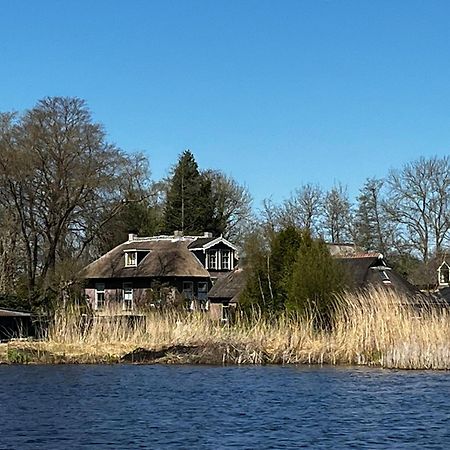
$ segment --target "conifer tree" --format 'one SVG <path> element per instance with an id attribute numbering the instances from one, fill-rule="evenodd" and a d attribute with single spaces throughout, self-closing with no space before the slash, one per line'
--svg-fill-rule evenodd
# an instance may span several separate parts
<path id="1" fill-rule="evenodd" d="M 285 311 L 290 311 L 301 314 L 313 313 L 316 321 L 316 326 L 327 326 L 332 318 L 335 295 L 345 288 L 347 279 L 343 268 L 331 255 L 325 241 L 313 239 L 308 231 L 289 226 L 272 234 L 267 247 L 255 236 L 247 242 L 246 255 L 247 284 L 240 298 L 241 305 L 245 307 L 250 306 L 258 306 L 263 312 L 278 313 Z"/>
<path id="2" fill-rule="evenodd" d="M 279 313 L 285 309 L 292 270 L 300 243 L 303 237 L 303 232 L 299 229 L 292 226 L 288 226 L 270 236 L 268 248 L 264 248 L 264 243 L 254 235 L 252 239 L 248 241 L 245 251 L 247 258 L 246 264 L 249 274 L 246 287 L 241 297 L 241 302 L 245 305 L 258 305 L 263 311 Z"/>
<path id="3" fill-rule="evenodd" d="M 308 234 L 304 232 L 292 269 L 288 294 L 287 309 L 302 314 L 312 313 L 316 320 L 316 324 L 320 326 L 328 326 L 333 314 L 333 306 L 336 300 L 336 294 L 346 288 L 346 276 L 343 268 L 331 255 L 325 241 L 312 239 Z"/>
<path id="4" fill-rule="evenodd" d="M 172 233 L 176 230 L 183 232 L 185 234 L 196 234 L 206 231 L 214 231 L 214 226 L 213 219 L 214 209 L 213 200 L 211 192 L 211 182 L 199 172 L 197 163 L 191 151 L 187 150 L 180 155 L 177 165 L 174 168 L 168 187 L 166 203 L 164 214 L 165 232 Z"/>

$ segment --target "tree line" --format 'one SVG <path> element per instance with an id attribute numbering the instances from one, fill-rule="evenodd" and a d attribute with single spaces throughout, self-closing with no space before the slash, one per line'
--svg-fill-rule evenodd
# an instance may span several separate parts
<path id="1" fill-rule="evenodd" d="M 21 114 L 8 112 L 0 114 L 0 294 L 4 306 L 9 300 L 16 305 L 22 301 L 23 306 L 32 309 L 46 309 L 53 301 L 59 301 L 72 288 L 76 291 L 77 274 L 84 265 L 125 240 L 128 232 L 133 231 L 142 235 L 171 234 L 176 230 L 189 234 L 207 231 L 233 238 L 242 234 L 251 216 L 251 198 L 247 189 L 222 172 L 210 170 L 200 171 L 192 153 L 188 151 L 183 152 L 167 180 L 151 181 L 148 159 L 142 153 L 127 153 L 107 140 L 106 133 L 102 125 L 94 121 L 85 102 L 79 98 L 50 97 L 39 101 L 34 107 Z"/>
<path id="2" fill-rule="evenodd" d="M 450 249 L 450 158 L 446 157 L 421 158 L 407 163 L 400 169 L 391 169 L 383 179 L 369 178 L 361 188 L 355 202 L 351 201 L 345 186 L 338 184 L 327 191 L 316 185 L 308 183 L 298 188 L 285 200 L 278 205 L 265 200 L 262 213 L 264 225 L 275 231 L 290 226 L 310 231 L 311 235 L 331 243 L 354 243 L 364 250 L 381 252 L 392 264 L 414 283 L 420 285 L 432 284 L 435 280 L 436 263 L 441 262 Z"/>
<path id="3" fill-rule="evenodd" d="M 165 180 L 151 180 L 149 161 L 144 154 L 126 152 L 110 142 L 102 125 L 94 121 L 85 102 L 78 98 L 50 97 L 41 100 L 32 108 L 20 114 L 10 112 L 0 113 L 0 296 L 24 299 L 27 305 L 39 308 L 49 304 L 49 299 L 59 301 L 66 291 L 75 288 L 76 274 L 86 264 L 125 240 L 129 231 L 142 235 L 171 234 L 176 230 L 190 235 L 207 231 L 229 238 L 244 250 L 244 258 L 255 267 L 254 291 L 264 303 L 275 308 L 290 304 L 289 295 L 296 285 L 287 267 L 295 267 L 298 254 L 290 251 L 308 248 L 316 251 L 315 242 L 355 243 L 363 249 L 380 251 L 413 282 L 425 285 L 434 275 L 434 264 L 448 250 L 450 243 L 450 165 L 448 157 L 421 158 L 392 170 L 383 179 L 366 179 L 355 202 L 350 200 L 346 187 L 339 183 L 327 191 L 317 185 L 305 183 L 278 205 L 267 199 L 257 214 L 252 207 L 252 199 L 247 187 L 220 171 L 199 168 L 192 151 L 182 152 Z M 274 273 L 267 266 L 267 252 L 277 251 L 278 246 L 291 255 L 290 261 L 272 262 Z"/>

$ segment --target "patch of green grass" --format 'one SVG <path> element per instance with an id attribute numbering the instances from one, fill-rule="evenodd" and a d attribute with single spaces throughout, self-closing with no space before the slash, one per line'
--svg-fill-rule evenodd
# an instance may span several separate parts
<path id="1" fill-rule="evenodd" d="M 12 363 L 13 364 L 27 364 L 31 362 L 31 356 L 29 352 L 23 349 L 9 348 L 7 351 L 7 356 L 8 362 Z"/>

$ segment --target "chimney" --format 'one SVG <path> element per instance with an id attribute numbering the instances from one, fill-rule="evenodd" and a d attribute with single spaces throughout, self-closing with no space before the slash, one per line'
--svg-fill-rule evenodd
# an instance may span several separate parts
<path id="1" fill-rule="evenodd" d="M 128 235 L 128 241 L 132 241 L 136 239 L 137 238 L 137 234 L 133 233 L 130 232 Z"/>
<path id="2" fill-rule="evenodd" d="M 213 237 L 213 233 L 211 232 L 204 232 L 203 235 L 205 238 L 211 238 Z"/>
<path id="3" fill-rule="evenodd" d="M 181 237 L 183 236 L 183 232 L 178 230 L 175 230 L 174 232 L 174 236 L 177 237 Z"/>

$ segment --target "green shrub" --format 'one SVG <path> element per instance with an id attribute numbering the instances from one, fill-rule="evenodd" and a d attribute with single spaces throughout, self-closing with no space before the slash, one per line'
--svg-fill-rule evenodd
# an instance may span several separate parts
<path id="1" fill-rule="evenodd" d="M 30 354 L 26 350 L 13 348 L 8 348 L 7 353 L 7 358 L 10 363 L 17 364 L 27 364 L 31 361 Z"/>
<path id="2" fill-rule="evenodd" d="M 337 297 L 336 294 L 341 293 L 346 287 L 346 277 L 343 269 L 331 255 L 325 242 L 321 240 L 315 240 L 305 234 L 300 244 L 290 277 L 288 296 L 286 306 L 288 311 L 293 311 L 302 315 L 311 313 L 320 325 L 328 325 L 332 317 Z"/>

